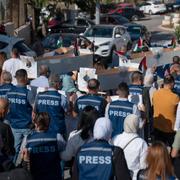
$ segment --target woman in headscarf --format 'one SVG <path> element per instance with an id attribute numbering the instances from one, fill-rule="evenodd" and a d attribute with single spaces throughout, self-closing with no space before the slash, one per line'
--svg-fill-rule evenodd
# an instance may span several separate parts
<path id="1" fill-rule="evenodd" d="M 95 124 L 93 132 L 93 136 L 94 140 L 82 146 L 76 157 L 76 163 L 74 171 L 73 179 L 86 180 L 92 179 L 101 180 L 112 180 L 115 178 L 118 180 L 122 180 L 126 179 L 127 180 L 131 179 L 130 176 L 129 170 L 128 170 L 126 162 L 123 151 L 121 148 L 115 147 L 109 144 L 108 142 L 110 139 L 112 131 L 112 127 L 111 122 L 109 119 L 103 117 L 98 119 L 97 120 Z"/>
<path id="2" fill-rule="evenodd" d="M 146 142 L 138 135 L 139 125 L 139 121 L 138 116 L 134 115 L 135 114 L 130 114 L 125 118 L 124 125 L 124 132 L 114 137 L 112 141 L 114 145 L 119 147 L 123 149 L 129 170 L 131 170 L 133 173 L 133 179 L 136 179 L 137 173 L 140 169 L 142 169 L 146 168 L 145 157 L 146 159 L 147 149 L 148 147 Z"/>

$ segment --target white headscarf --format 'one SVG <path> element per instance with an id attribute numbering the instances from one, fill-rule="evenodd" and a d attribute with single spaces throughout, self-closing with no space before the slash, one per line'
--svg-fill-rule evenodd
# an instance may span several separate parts
<path id="1" fill-rule="evenodd" d="M 95 123 L 93 131 L 93 135 L 94 139 L 101 140 L 99 139 L 103 140 L 107 140 L 107 141 L 111 138 L 112 130 L 112 126 L 111 122 L 108 118 L 102 117 L 100 118 L 98 118 Z"/>
<path id="2" fill-rule="evenodd" d="M 127 133 L 137 133 L 139 128 L 139 120 L 138 116 L 134 114 L 131 114 L 127 116 L 124 121 L 124 131 Z"/>

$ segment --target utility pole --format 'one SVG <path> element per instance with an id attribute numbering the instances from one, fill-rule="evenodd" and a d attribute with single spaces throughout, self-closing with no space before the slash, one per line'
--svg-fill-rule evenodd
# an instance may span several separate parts
<path id="1" fill-rule="evenodd" d="M 100 24 L 100 4 L 99 0 L 97 0 L 96 3 L 96 9 L 95 18 L 96 16 L 95 21 L 96 24 Z"/>

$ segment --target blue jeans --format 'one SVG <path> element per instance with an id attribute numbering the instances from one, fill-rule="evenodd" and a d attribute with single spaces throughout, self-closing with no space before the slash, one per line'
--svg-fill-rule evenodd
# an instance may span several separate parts
<path id="1" fill-rule="evenodd" d="M 12 128 L 12 130 L 14 137 L 14 142 L 15 140 L 14 145 L 15 149 L 16 153 L 15 154 L 14 161 L 15 163 L 18 156 L 20 149 L 23 138 L 29 134 L 30 133 L 30 129 L 16 129 Z"/>

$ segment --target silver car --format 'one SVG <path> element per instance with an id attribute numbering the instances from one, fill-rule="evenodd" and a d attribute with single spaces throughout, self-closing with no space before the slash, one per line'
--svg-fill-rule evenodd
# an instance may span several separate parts
<path id="1" fill-rule="evenodd" d="M 98 55 L 102 57 L 107 57 L 111 58 L 112 54 L 113 51 L 115 50 L 119 51 L 120 50 L 124 47 L 126 47 L 131 43 L 131 39 L 129 34 L 124 26 L 116 25 L 97 25 L 90 27 L 84 34 L 84 36 L 94 44 L 95 48 L 95 55 Z"/>

